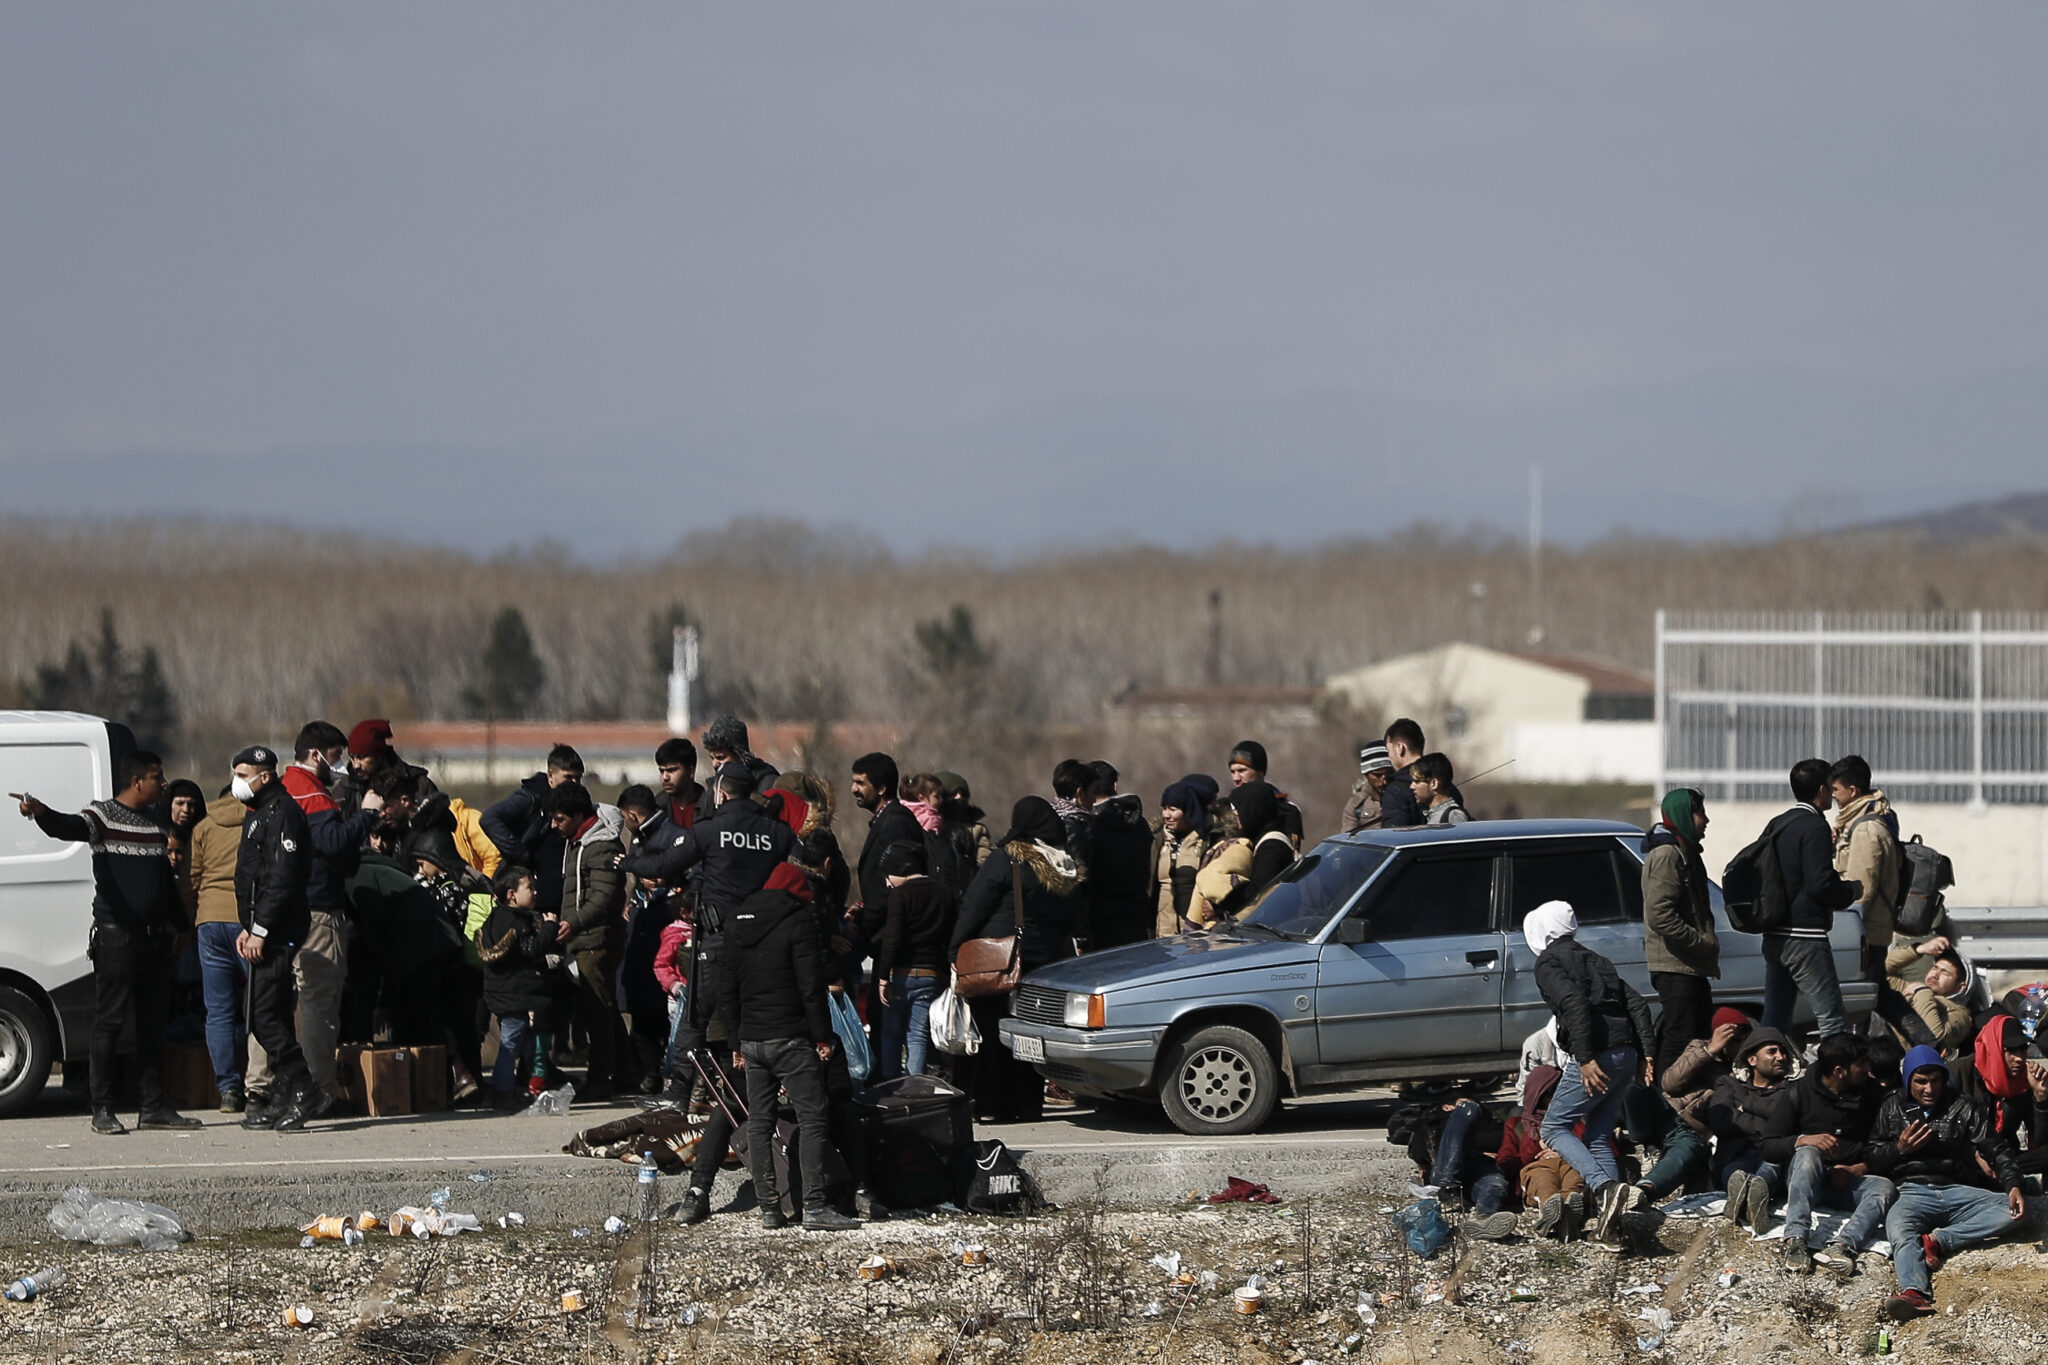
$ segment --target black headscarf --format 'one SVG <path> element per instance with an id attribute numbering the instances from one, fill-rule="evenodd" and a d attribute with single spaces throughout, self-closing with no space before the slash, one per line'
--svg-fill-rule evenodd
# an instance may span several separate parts
<path id="1" fill-rule="evenodd" d="M 171 782 L 165 791 L 163 808 L 166 824 L 170 823 L 171 802 L 180 795 L 194 801 L 194 813 L 191 820 L 174 826 L 175 832 L 189 839 L 191 831 L 205 817 L 207 801 L 203 791 L 197 783 L 189 779 L 181 778 Z"/>
<path id="2" fill-rule="evenodd" d="M 1066 834 L 1065 827 L 1049 801 L 1039 796 L 1027 796 L 1014 803 L 1009 831 L 1005 833 L 1000 843 L 1004 845 L 1022 840 L 1040 843 L 1056 849 L 1066 850 Z"/>
<path id="3" fill-rule="evenodd" d="M 1255 840 L 1277 826 L 1280 812 L 1277 794 L 1270 784 L 1261 780 L 1254 780 L 1237 787 L 1229 800 L 1236 810 L 1244 837 Z"/>

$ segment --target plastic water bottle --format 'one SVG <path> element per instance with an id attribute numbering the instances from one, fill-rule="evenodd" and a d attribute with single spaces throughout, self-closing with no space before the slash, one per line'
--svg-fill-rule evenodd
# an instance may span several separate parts
<path id="1" fill-rule="evenodd" d="M 31 1275 L 20 1277 L 5 1289 L 5 1296 L 9 1301 L 24 1302 L 33 1300 L 43 1293 L 61 1286 L 67 1279 L 66 1271 L 58 1267 L 47 1267 Z"/>
<path id="2" fill-rule="evenodd" d="M 645 1157 L 637 1172 L 636 1189 L 635 1218 L 640 1221 L 651 1221 L 659 1217 L 660 1201 L 658 1186 L 659 1169 L 650 1157 Z"/>

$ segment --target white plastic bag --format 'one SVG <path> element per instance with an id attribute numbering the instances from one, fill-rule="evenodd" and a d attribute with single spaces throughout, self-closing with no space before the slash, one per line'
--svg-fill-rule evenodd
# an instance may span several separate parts
<path id="1" fill-rule="evenodd" d="M 932 1046 L 950 1055 L 963 1056 L 977 1054 L 982 1041 L 966 999 L 959 997 L 950 984 L 932 1003 L 929 1012 L 929 1032 Z"/>
<path id="2" fill-rule="evenodd" d="M 557 1089 L 545 1091 L 535 1097 L 532 1102 L 520 1115 L 529 1117 L 556 1117 L 568 1114 L 576 1093 L 574 1083 L 566 1083 Z"/>
<path id="3" fill-rule="evenodd" d="M 96 1196 L 83 1186 L 68 1189 L 47 1215 L 48 1226 L 61 1238 L 103 1246 L 135 1245 L 146 1251 L 166 1250 L 192 1237 L 175 1213 L 154 1203 L 110 1200 Z"/>

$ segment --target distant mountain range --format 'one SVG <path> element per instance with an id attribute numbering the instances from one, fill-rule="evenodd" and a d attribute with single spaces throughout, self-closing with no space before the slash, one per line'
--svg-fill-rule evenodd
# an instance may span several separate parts
<path id="1" fill-rule="evenodd" d="M 1959 542 L 1999 539 L 2028 539 L 2048 537 L 2048 492 L 2014 493 L 2001 498 L 1975 501 L 1928 513 L 1857 524 L 1846 529 L 1849 534 L 1904 535 L 1935 542 Z"/>

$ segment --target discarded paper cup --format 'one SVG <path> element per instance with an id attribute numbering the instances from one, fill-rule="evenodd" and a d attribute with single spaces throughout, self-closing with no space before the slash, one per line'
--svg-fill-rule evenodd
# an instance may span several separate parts
<path id="1" fill-rule="evenodd" d="M 1731 1288 L 1742 1278 L 1733 1268 L 1729 1267 L 1724 1269 L 1717 1277 L 1717 1282 L 1720 1288 Z"/>
<path id="2" fill-rule="evenodd" d="M 960 1252 L 962 1266 L 981 1266 L 987 1264 L 988 1258 L 985 1246 L 979 1244 L 963 1246 Z"/>
<path id="3" fill-rule="evenodd" d="M 300 1304 L 286 1308 L 283 1317 L 284 1326 L 301 1329 L 311 1326 L 314 1320 L 314 1312 L 308 1305 Z"/>
<path id="4" fill-rule="evenodd" d="M 354 1222 L 356 1228 L 365 1233 L 374 1231 L 382 1226 L 382 1220 L 372 1212 L 365 1210 L 356 1215 Z"/>
<path id="5" fill-rule="evenodd" d="M 583 1311 L 588 1306 L 586 1297 L 580 1289 L 571 1289 L 563 1292 L 561 1299 L 561 1311 L 566 1314 L 571 1314 Z"/>
<path id="6" fill-rule="evenodd" d="M 1263 1291 L 1246 1288 L 1239 1288 L 1234 1293 L 1234 1308 L 1239 1314 L 1250 1315 L 1259 1313 L 1263 1305 Z"/>
<path id="7" fill-rule="evenodd" d="M 1199 1280 L 1193 1272 L 1182 1272 L 1171 1279 L 1170 1284 L 1179 1287 L 1194 1287 Z"/>
<path id="8" fill-rule="evenodd" d="M 310 1223 L 301 1230 L 318 1240 L 342 1240 L 345 1232 L 355 1226 L 350 1218 L 339 1216 L 322 1216 Z"/>
<path id="9" fill-rule="evenodd" d="M 859 1278 L 865 1281 L 879 1281 L 887 1278 L 895 1271 L 895 1263 L 885 1256 L 875 1255 L 866 1259 L 859 1264 L 858 1271 Z"/>

